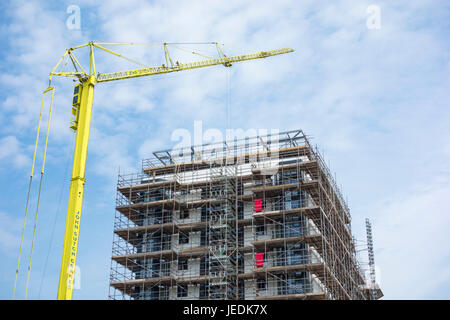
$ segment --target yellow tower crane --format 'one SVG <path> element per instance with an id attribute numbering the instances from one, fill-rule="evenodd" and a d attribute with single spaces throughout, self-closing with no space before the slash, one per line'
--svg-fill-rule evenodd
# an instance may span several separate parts
<path id="1" fill-rule="evenodd" d="M 50 73 L 50 83 L 53 76 L 59 76 L 76 78 L 80 82 L 75 85 L 72 106 L 70 127 L 76 131 L 76 137 L 69 197 L 68 204 L 62 257 L 57 298 L 61 300 L 68 300 L 72 299 L 78 243 L 80 234 L 80 224 L 85 178 L 86 162 L 91 118 L 95 85 L 99 83 L 168 73 L 219 65 L 229 67 L 236 62 L 265 58 L 271 56 L 293 52 L 293 49 L 286 48 L 228 57 L 224 54 L 220 44 L 215 42 L 207 43 L 216 47 L 219 57 L 213 58 L 194 52 L 190 52 L 203 56 L 209 59 L 185 63 L 173 62 L 168 49 L 169 46 L 177 46 L 177 44 L 163 43 L 116 43 L 90 42 L 79 46 L 67 49 L 62 57 Z M 165 63 L 160 66 L 148 67 L 105 47 L 106 46 L 117 46 L 140 45 L 161 45 L 164 51 Z M 94 55 L 95 48 L 139 65 L 142 68 L 109 73 L 97 73 Z M 73 53 L 79 48 L 89 47 L 89 70 L 87 73 Z M 75 71 L 63 71 L 65 66 L 64 61 L 70 61 Z"/>

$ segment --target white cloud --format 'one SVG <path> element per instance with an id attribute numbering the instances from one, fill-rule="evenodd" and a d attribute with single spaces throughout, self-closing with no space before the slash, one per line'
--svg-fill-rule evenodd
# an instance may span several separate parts
<path id="1" fill-rule="evenodd" d="M 19 238 L 21 227 L 21 223 L 20 219 L 12 217 L 4 212 L 0 211 L 0 250 L 5 254 L 9 256 L 16 256 L 20 241 L 20 236 Z"/>
<path id="2" fill-rule="evenodd" d="M 16 168 L 21 168 L 29 163 L 29 159 L 27 155 L 23 151 L 23 149 L 18 140 L 15 136 L 7 136 L 0 139 L 0 161 L 7 165 L 11 165 Z"/>
<path id="3" fill-rule="evenodd" d="M 450 255 L 450 216 L 447 211 L 450 206 L 450 185 L 437 182 L 417 188 L 404 196 L 383 202 L 376 208 L 375 227 L 375 240 L 377 248 L 376 256 L 377 264 L 381 269 L 381 285 L 388 298 L 401 299 L 421 299 L 432 297 L 439 297 L 437 290 L 440 285 L 450 280 L 450 269 L 449 265 Z"/>

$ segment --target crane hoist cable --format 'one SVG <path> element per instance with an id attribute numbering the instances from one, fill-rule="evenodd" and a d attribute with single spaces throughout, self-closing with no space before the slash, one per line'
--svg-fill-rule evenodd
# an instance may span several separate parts
<path id="1" fill-rule="evenodd" d="M 45 97 L 47 92 L 52 91 L 50 107 L 47 128 L 46 138 L 45 145 L 41 175 L 39 189 L 38 200 L 35 217 L 35 222 L 34 227 L 32 244 L 28 269 L 27 282 L 26 288 L 25 299 L 27 298 L 29 275 L 31 267 L 31 260 L 33 251 L 35 235 L 38 212 L 40 196 L 41 192 L 44 169 L 48 140 L 50 124 L 53 101 L 54 93 L 54 88 L 49 86 L 42 94 L 42 99 L 40 112 L 39 117 L 36 137 L 34 151 L 29 183 L 26 203 L 24 220 L 22 230 L 19 252 L 18 260 L 15 277 L 13 293 L 13 299 L 15 299 L 15 295 L 16 291 L 18 275 L 20 267 L 21 256 L 26 225 L 32 182 L 34 175 L 34 171 L 39 140 L 41 123 Z"/>
<path id="2" fill-rule="evenodd" d="M 13 299 L 15 299 L 15 294 L 20 264 L 22 248 L 26 224 L 28 209 L 31 190 L 32 182 L 34 174 L 34 169 L 37 150 L 41 123 L 44 103 L 44 99 L 45 95 L 43 93 L 38 123 L 37 132 L 35 143 L 33 158 L 32 165 L 29 182 L 28 187 L 27 199 L 26 201 L 24 221 L 23 223 L 21 239 L 19 250 L 18 262 L 17 264 L 15 278 L 13 293 Z"/>
<path id="3" fill-rule="evenodd" d="M 115 52 L 97 44 L 94 44 L 92 45 L 100 49 L 116 56 L 124 59 L 128 61 L 146 68 L 150 67 L 149 66 L 127 57 L 122 54 Z"/>
<path id="4" fill-rule="evenodd" d="M 61 184 L 56 208 L 53 220 L 53 225 L 50 234 L 49 247 L 48 245 L 47 253 L 44 264 L 37 298 L 38 300 L 40 299 L 43 286 L 47 270 L 48 263 L 54 242 L 53 240 L 54 238 L 56 227 L 60 213 L 61 206 L 63 195 L 63 191 L 65 190 L 64 186 L 67 181 L 66 180 L 70 163 L 70 154 L 73 153 L 73 148 L 75 135 L 73 135 L 69 145 L 72 147 L 67 148 L 67 152 L 65 158 L 65 165 L 63 179 L 61 180 Z"/>
<path id="5" fill-rule="evenodd" d="M 174 44 L 167 44 L 170 45 L 170 46 L 183 51 L 196 55 L 209 59 L 213 59 L 211 58 L 213 57 L 209 56 L 196 51 L 201 51 L 199 50 L 195 51 L 184 48 Z"/>
<path id="6" fill-rule="evenodd" d="M 38 194 L 36 210 L 34 224 L 32 240 L 32 244 L 31 245 L 29 262 L 27 274 L 26 288 L 25 295 L 25 299 L 27 299 L 28 295 L 29 282 L 31 270 L 31 266 L 34 247 L 36 231 L 38 214 L 39 209 L 41 192 L 44 173 L 45 171 L 45 165 L 46 157 L 48 142 L 50 127 L 52 110 L 54 94 L 54 87 L 49 87 L 44 91 L 43 96 L 46 92 L 50 91 L 52 92 L 51 97 L 47 126 L 46 137 L 45 141 L 44 150 L 40 180 Z"/>

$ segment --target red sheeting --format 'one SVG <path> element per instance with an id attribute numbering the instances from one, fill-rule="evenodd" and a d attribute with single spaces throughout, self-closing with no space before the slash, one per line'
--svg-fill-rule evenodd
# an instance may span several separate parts
<path id="1" fill-rule="evenodd" d="M 257 212 L 261 212 L 262 210 L 262 201 L 261 199 L 258 199 L 254 200 L 254 211 Z"/>
<path id="2" fill-rule="evenodd" d="M 264 265 L 264 253 L 257 253 L 256 256 L 256 267 L 263 267 Z"/>

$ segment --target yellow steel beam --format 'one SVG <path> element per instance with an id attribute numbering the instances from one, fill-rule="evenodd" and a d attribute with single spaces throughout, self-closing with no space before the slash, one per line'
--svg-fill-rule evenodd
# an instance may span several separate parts
<path id="1" fill-rule="evenodd" d="M 70 51 L 69 54 L 70 57 L 73 58 L 76 63 L 80 68 L 83 73 L 83 74 L 87 75 L 87 74 L 80 63 L 79 62 L 75 56 L 73 52 Z"/>
<path id="2" fill-rule="evenodd" d="M 50 74 L 53 75 L 68 77 L 76 77 L 85 76 L 86 74 L 82 72 L 54 72 Z"/>
<path id="3" fill-rule="evenodd" d="M 81 45 L 73 47 L 72 47 L 69 49 L 67 50 L 73 50 L 85 47 L 89 45 L 90 45 L 90 43 L 86 43 Z"/>
<path id="4" fill-rule="evenodd" d="M 96 77 L 92 76 L 82 80 L 82 92 L 79 113 L 79 118 L 76 136 L 72 174 L 69 197 L 64 238 L 62 260 L 60 273 L 58 293 L 57 296 L 58 300 L 68 300 L 72 299 L 73 287 L 77 254 L 82 206 L 85 178 L 85 174 L 87 153 L 94 93 L 94 87 L 96 83 Z"/>
<path id="5" fill-rule="evenodd" d="M 56 69 L 64 59 L 69 52 L 69 50 L 66 50 L 65 52 L 56 65 L 52 70 L 50 73 L 50 77 L 53 73 L 54 75 L 54 73 Z"/>
<path id="6" fill-rule="evenodd" d="M 159 74 L 175 72 L 192 69 L 218 65 L 230 66 L 232 63 L 237 62 L 250 60 L 264 58 L 271 56 L 293 52 L 294 50 L 290 48 L 284 48 L 280 49 L 249 54 L 227 57 L 197 61 L 197 62 L 175 64 L 173 67 L 163 66 L 144 68 L 111 73 L 102 73 L 97 76 L 97 82 L 103 82 L 126 79 Z"/>
<path id="7" fill-rule="evenodd" d="M 131 62 L 139 65 L 144 67 L 148 67 L 148 66 L 132 59 L 126 57 L 121 54 L 120 54 L 109 49 L 103 47 L 95 43 L 93 43 L 93 47 L 94 46 L 98 48 L 116 56 L 122 58 Z"/>
<path id="8" fill-rule="evenodd" d="M 165 43 L 138 43 L 128 42 L 130 43 L 122 42 L 96 42 L 92 44 L 101 45 L 162 45 Z"/>

